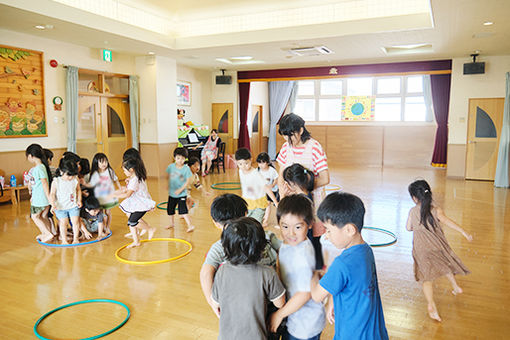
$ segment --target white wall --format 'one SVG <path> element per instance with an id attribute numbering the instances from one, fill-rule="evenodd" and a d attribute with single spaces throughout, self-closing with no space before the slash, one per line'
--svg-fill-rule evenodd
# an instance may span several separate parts
<path id="1" fill-rule="evenodd" d="M 225 75 L 229 75 L 232 76 L 232 84 L 228 85 L 215 85 L 215 79 L 216 75 L 220 75 L 220 72 L 213 72 L 211 76 L 212 91 L 211 96 L 211 103 L 233 103 L 233 130 L 234 128 L 233 136 L 234 140 L 238 138 L 239 124 L 239 101 L 237 79 L 237 72 L 233 71 L 231 72 L 225 72 Z"/>
<path id="2" fill-rule="evenodd" d="M 252 133 L 252 126 L 251 122 L 253 121 L 252 109 L 252 105 L 262 105 L 263 121 L 263 136 L 268 136 L 269 128 L 269 109 L 268 86 L 268 82 L 251 82 L 250 89 L 250 93 L 248 109 L 248 126 L 250 137 Z"/>
<path id="3" fill-rule="evenodd" d="M 457 58 L 453 59 L 452 68 L 452 77 L 449 116 L 449 144 L 466 144 L 467 135 L 468 113 L 469 98 L 493 98 L 505 96 L 505 76 L 506 72 L 510 72 L 510 55 L 508 56 L 496 56 L 482 57 L 479 61 L 485 61 L 485 74 L 471 75 L 463 75 L 463 64 L 471 61 L 470 58 Z"/>
<path id="4" fill-rule="evenodd" d="M 60 65 L 72 65 L 77 67 L 123 74 L 135 74 L 135 68 L 134 57 L 113 53 L 113 63 L 107 63 L 101 60 L 99 50 L 89 48 L 26 34 L 0 29 L 1 44 L 15 47 L 35 50 L 44 52 L 43 58 L 44 70 L 44 85 L 47 128 L 48 137 L 26 138 L 0 138 L 0 151 L 17 151 L 24 150 L 30 143 L 38 143 L 47 148 L 57 148 L 66 147 L 67 132 L 65 118 L 65 105 L 66 101 L 65 92 L 65 69 Z M 54 111 L 52 101 L 55 96 L 63 97 L 64 103 L 62 111 Z M 59 65 L 56 69 L 48 65 L 51 59 L 57 60 Z"/>
<path id="5" fill-rule="evenodd" d="M 158 143 L 173 143 L 178 141 L 177 136 L 177 124 L 176 101 L 176 61 L 170 58 L 157 56 L 156 59 L 156 66 L 157 70 L 156 75 L 157 128 L 158 132 Z"/>
<path id="6" fill-rule="evenodd" d="M 211 78 L 211 72 L 205 70 L 195 69 L 181 65 L 177 65 L 177 81 L 185 81 L 191 83 L 191 106 L 184 106 L 178 105 L 177 108 L 185 110 L 185 114 L 184 121 L 191 121 L 195 124 L 200 125 L 211 125 L 211 98 L 212 84 L 210 80 Z"/>
<path id="7" fill-rule="evenodd" d="M 140 143 L 157 143 L 158 139 L 157 120 L 156 83 L 156 75 L 157 71 L 155 57 L 149 56 L 136 57 L 136 72 L 139 76 L 139 95 L 140 117 Z"/>

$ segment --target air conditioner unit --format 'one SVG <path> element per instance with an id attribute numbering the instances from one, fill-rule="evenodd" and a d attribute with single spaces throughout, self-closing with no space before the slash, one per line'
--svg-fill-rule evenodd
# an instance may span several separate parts
<path id="1" fill-rule="evenodd" d="M 289 52 L 297 56 L 315 56 L 326 55 L 334 53 L 334 52 L 325 46 L 316 46 L 318 47 L 314 47 L 294 48 L 290 49 Z"/>

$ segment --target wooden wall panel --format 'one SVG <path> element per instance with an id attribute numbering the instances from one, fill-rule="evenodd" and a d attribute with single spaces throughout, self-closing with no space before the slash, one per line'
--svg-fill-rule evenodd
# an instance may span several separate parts
<path id="1" fill-rule="evenodd" d="M 384 128 L 384 153 L 383 166 L 402 167 L 421 168 L 430 166 L 434 147 L 434 143 L 436 128 L 435 126 L 388 126 Z"/>
<path id="2" fill-rule="evenodd" d="M 382 150 L 383 140 L 383 127 L 377 126 L 328 126 L 326 138 L 326 154 L 328 158 L 328 163 L 343 165 L 356 165 L 381 166 L 383 154 Z"/>
<path id="3" fill-rule="evenodd" d="M 173 162 L 173 150 L 177 147 L 177 143 L 152 144 L 153 143 L 140 143 L 140 153 L 146 167 L 148 177 L 164 177 L 166 172 L 165 171 L 169 164 Z"/>
<path id="4" fill-rule="evenodd" d="M 5 173 L 6 181 L 8 182 L 11 175 L 15 175 L 17 179 L 17 183 L 23 183 L 23 175 L 24 171 L 28 171 L 33 165 L 27 160 L 25 155 L 25 151 L 20 151 L 0 152 L 0 167 Z M 55 148 L 50 150 L 52 150 L 54 154 L 53 161 L 51 166 L 58 167 L 59 160 L 61 159 L 62 155 L 66 150 L 66 148 Z"/>
<path id="5" fill-rule="evenodd" d="M 327 147 L 327 131 L 328 127 L 326 126 L 317 126 L 313 125 L 315 126 L 307 126 L 307 130 L 310 132 L 311 136 L 321 144 L 324 149 L 328 148 Z"/>
<path id="6" fill-rule="evenodd" d="M 466 144 L 449 144 L 447 152 L 447 177 L 454 178 L 465 178 L 466 166 Z"/>

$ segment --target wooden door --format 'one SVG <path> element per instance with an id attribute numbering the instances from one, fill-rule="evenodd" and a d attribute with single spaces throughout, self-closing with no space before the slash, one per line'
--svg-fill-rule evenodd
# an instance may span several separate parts
<path id="1" fill-rule="evenodd" d="M 100 97 L 96 96 L 79 96 L 76 138 L 76 153 L 82 157 L 92 161 L 93 156 L 98 152 L 103 152 L 101 125 L 101 112 Z"/>
<path id="2" fill-rule="evenodd" d="M 500 134 L 502 126 L 504 103 L 504 98 L 484 98 L 482 99 L 469 99 L 469 105 L 468 128 L 466 156 L 466 179 L 485 180 L 494 180 L 498 154 Z"/>
<path id="3" fill-rule="evenodd" d="M 238 147 L 233 145 L 233 103 L 212 103 L 212 124 L 211 129 L 217 129 L 218 134 L 222 141 L 226 143 L 225 154 L 233 154 L 235 149 Z"/>
<path id="4" fill-rule="evenodd" d="M 252 105 L 252 112 L 251 119 L 252 117 L 251 128 L 252 134 L 250 140 L 250 146 L 253 160 L 255 160 L 257 156 L 262 150 L 262 138 L 263 134 L 262 123 L 262 105 Z"/>
<path id="5" fill-rule="evenodd" d="M 118 177 L 124 177 L 122 169 L 122 156 L 125 150 L 132 147 L 130 113 L 128 100 L 124 98 L 117 98 L 101 97 L 101 121 L 102 131 L 103 151 L 107 156 L 111 165 Z"/>

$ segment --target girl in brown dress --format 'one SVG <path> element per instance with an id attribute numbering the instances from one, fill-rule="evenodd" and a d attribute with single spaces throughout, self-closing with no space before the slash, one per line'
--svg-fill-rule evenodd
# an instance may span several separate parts
<path id="1" fill-rule="evenodd" d="M 428 314 L 433 320 L 441 321 L 433 297 L 433 280 L 446 275 L 452 286 L 452 294 L 456 295 L 463 292 L 456 282 L 454 275 L 461 274 L 468 274 L 469 271 L 453 251 L 449 245 L 443 232 L 442 227 L 444 225 L 461 233 L 468 241 L 472 241 L 472 236 L 468 234 L 458 225 L 446 216 L 441 208 L 433 204 L 432 197 L 432 193 L 429 184 L 424 180 L 417 180 L 409 185 L 408 189 L 411 196 L 416 205 L 410 210 L 406 228 L 409 231 L 413 231 L 413 248 L 412 252 L 414 263 L 414 272 L 416 280 L 422 282 L 424 294 L 428 304 Z"/>

